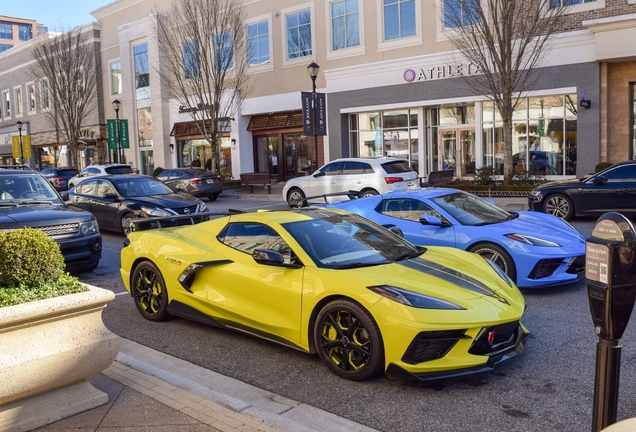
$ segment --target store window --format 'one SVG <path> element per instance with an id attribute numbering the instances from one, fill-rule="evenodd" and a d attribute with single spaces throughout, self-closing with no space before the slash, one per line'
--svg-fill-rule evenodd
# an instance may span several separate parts
<path id="1" fill-rule="evenodd" d="M 407 110 L 401 110 L 354 114 L 350 116 L 350 128 L 351 134 L 350 139 L 353 157 L 377 157 L 388 156 L 401 158 L 409 160 L 412 168 L 417 171 L 418 167 L 418 123 L 417 110 Z"/>
<path id="2" fill-rule="evenodd" d="M 548 175 L 575 175 L 577 160 L 577 115 L 576 94 L 526 98 L 522 101 L 513 114 L 513 133 L 512 137 L 513 171 L 520 174 L 525 171 Z M 504 173 L 504 136 L 501 118 L 493 102 L 483 102 L 483 132 L 484 154 L 483 165 L 494 166 L 500 174 Z"/>
<path id="3" fill-rule="evenodd" d="M 148 47 L 147 42 L 133 47 L 136 96 L 135 103 L 137 116 L 137 136 L 139 144 L 140 165 L 140 172 L 143 174 L 152 175 L 154 171 L 154 158 L 152 128 L 152 118 L 150 105 L 150 83 Z"/>

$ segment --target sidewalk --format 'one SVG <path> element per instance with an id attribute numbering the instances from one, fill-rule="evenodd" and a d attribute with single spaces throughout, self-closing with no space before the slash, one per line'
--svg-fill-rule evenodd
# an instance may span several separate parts
<path id="1" fill-rule="evenodd" d="M 327 431 L 340 432 L 374 432 L 370 428 L 302 403 L 286 398 L 219 374 L 122 338 L 121 350 L 115 362 L 101 374 L 88 378 L 94 387 L 108 394 L 108 404 L 50 424 L 35 430 L 48 432 L 79 430 L 102 431 L 123 430 L 207 432 L 278 432 L 282 431 L 297 432 Z"/>

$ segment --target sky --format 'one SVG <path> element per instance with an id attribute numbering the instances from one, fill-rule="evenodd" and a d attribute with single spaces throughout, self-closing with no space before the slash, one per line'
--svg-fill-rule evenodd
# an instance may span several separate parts
<path id="1" fill-rule="evenodd" d="M 96 20 L 89 13 L 98 8 L 113 2 L 115 0 L 1 0 L 0 5 L 0 15 L 29 19 L 33 19 L 52 30 L 67 29 L 91 22 Z"/>

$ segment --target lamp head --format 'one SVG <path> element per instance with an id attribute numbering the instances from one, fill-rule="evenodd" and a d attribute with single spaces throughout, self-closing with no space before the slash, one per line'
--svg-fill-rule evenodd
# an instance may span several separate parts
<path id="1" fill-rule="evenodd" d="M 118 99 L 116 99 L 112 102 L 113 108 L 114 106 L 115 111 L 119 111 L 121 103 Z"/>
<path id="2" fill-rule="evenodd" d="M 20 121 L 19 120 L 16 124 L 16 125 L 18 129 L 18 131 L 21 131 L 22 129 L 23 123 Z"/>
<path id="3" fill-rule="evenodd" d="M 318 75 L 320 66 L 313 62 L 311 64 L 307 66 L 308 73 L 312 80 L 315 80 Z"/>

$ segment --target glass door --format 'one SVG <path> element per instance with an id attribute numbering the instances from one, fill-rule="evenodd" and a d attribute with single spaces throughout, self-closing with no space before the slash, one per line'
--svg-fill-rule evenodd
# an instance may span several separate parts
<path id="1" fill-rule="evenodd" d="M 443 170 L 453 170 L 454 175 L 457 175 L 456 169 L 457 145 L 457 130 L 440 130 L 441 140 L 441 152 L 442 157 L 441 164 L 443 166 L 439 167 Z"/>
<path id="2" fill-rule="evenodd" d="M 475 133 L 474 129 L 443 129 L 439 131 L 440 137 L 440 144 L 441 166 L 437 169 L 448 170 L 453 170 L 453 175 L 458 177 L 467 176 L 471 176 L 475 174 L 476 161 L 475 142 Z"/>

